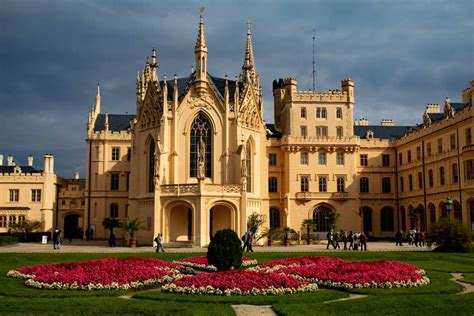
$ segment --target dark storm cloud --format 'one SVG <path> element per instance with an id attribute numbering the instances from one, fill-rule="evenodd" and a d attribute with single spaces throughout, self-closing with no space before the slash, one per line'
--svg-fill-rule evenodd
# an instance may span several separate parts
<path id="1" fill-rule="evenodd" d="M 299 90 L 311 89 L 312 29 L 316 26 L 316 55 L 317 89 L 339 89 L 341 79 L 350 77 L 356 81 L 356 117 L 367 117 L 373 124 L 384 118 L 392 118 L 399 124 L 419 123 L 425 103 L 441 103 L 446 95 L 459 101 L 461 92 L 474 77 L 474 55 L 473 20 L 470 15 L 474 8 L 472 1 L 235 1 L 21 1 L 5 0 L 0 3 L 0 113 L 2 119 L 0 138 L 0 154 L 12 153 L 18 162 L 25 163 L 27 154 L 35 154 L 35 164 L 40 168 L 42 155 L 48 151 L 56 155 L 56 168 L 61 175 L 70 177 L 75 169 L 83 172 L 85 163 L 85 128 L 87 112 L 94 101 L 96 82 L 101 81 L 102 110 L 111 113 L 135 112 L 135 78 L 137 70 L 143 70 L 145 58 L 153 47 L 157 47 L 160 66 L 159 74 L 187 76 L 194 62 L 193 53 L 198 24 L 198 6 L 206 5 L 205 25 L 209 54 L 208 70 L 214 75 L 233 77 L 239 73 L 243 59 L 247 18 L 252 20 L 252 35 L 257 67 L 264 89 L 265 117 L 268 122 L 273 122 L 271 82 L 276 78 L 292 76 L 298 78 Z"/>

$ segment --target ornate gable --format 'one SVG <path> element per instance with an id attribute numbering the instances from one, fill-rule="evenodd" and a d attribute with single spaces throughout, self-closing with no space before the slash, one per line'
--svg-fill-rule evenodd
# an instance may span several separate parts
<path id="1" fill-rule="evenodd" d="M 184 98 L 180 105 L 180 106 L 184 106 L 191 109 L 198 108 L 204 108 L 210 110 L 214 108 L 217 109 L 218 104 L 221 111 L 224 111 L 224 106 L 214 92 L 209 92 L 210 89 L 206 89 L 202 90 L 200 94 L 197 93 L 195 89 L 190 89 L 187 94 Z"/>
<path id="2" fill-rule="evenodd" d="M 257 106 L 257 103 L 255 99 L 255 95 L 252 90 L 252 86 L 248 86 L 244 94 L 239 110 L 238 120 L 241 125 L 247 127 L 257 129 L 261 126 L 262 120 L 260 111 Z"/>
<path id="3" fill-rule="evenodd" d="M 144 100 L 138 115 L 138 122 L 141 129 L 146 129 L 160 126 L 160 121 L 163 113 L 163 109 L 158 90 L 154 82 L 149 84 Z"/>

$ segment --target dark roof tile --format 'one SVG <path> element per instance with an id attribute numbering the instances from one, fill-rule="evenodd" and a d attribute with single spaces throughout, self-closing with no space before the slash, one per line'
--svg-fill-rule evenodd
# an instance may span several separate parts
<path id="1" fill-rule="evenodd" d="M 374 135 L 374 138 L 385 139 L 395 139 L 400 137 L 408 133 L 414 126 L 393 126 L 371 125 L 366 126 L 362 125 L 354 125 L 354 134 L 362 138 L 365 138 L 366 134 L 369 129 L 373 131 Z"/>
<path id="2" fill-rule="evenodd" d="M 127 131 L 130 127 L 130 122 L 136 115 L 122 114 L 108 114 L 109 131 L 115 132 L 120 131 Z M 95 122 L 94 132 L 104 131 L 105 114 L 99 114 Z"/>

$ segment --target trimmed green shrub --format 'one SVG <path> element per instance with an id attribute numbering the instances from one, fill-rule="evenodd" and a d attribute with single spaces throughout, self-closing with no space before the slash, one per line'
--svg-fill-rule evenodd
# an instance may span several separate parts
<path id="1" fill-rule="evenodd" d="M 239 269 L 242 264 L 242 256 L 243 252 L 241 246 L 241 242 L 237 234 L 233 230 L 229 229 L 226 229 L 217 231 L 214 237 L 211 241 L 209 245 L 207 255 L 208 263 L 215 266 L 217 269 L 217 271 L 221 271 L 233 269 Z"/>
<path id="2" fill-rule="evenodd" d="M 442 218 L 434 224 L 431 229 L 428 235 L 428 241 L 439 246 L 436 249 L 436 251 L 469 251 L 471 247 L 471 243 L 472 237 L 471 232 L 464 226 L 456 222 L 450 221 L 446 218 Z"/>
<path id="3" fill-rule="evenodd" d="M 0 236 L 0 246 L 8 245 L 10 244 L 14 244 L 18 243 L 18 237 L 16 236 Z"/>

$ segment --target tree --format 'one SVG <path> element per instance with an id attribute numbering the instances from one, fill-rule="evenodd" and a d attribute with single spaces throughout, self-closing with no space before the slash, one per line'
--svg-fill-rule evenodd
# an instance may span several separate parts
<path id="1" fill-rule="evenodd" d="M 137 218 L 130 220 L 126 220 L 121 223 L 122 227 L 123 230 L 127 233 L 129 233 L 131 240 L 134 240 L 134 233 L 137 231 L 144 229 L 144 226 L 143 226 L 141 221 Z"/>
<path id="2" fill-rule="evenodd" d="M 439 220 L 432 226 L 428 235 L 428 242 L 434 243 L 438 246 L 434 251 L 447 251 L 460 252 L 469 251 L 471 247 L 471 242 L 472 238 L 470 230 L 463 225 L 459 223 L 455 222 L 450 222 L 449 219 L 444 217 Z"/>
<path id="3" fill-rule="evenodd" d="M 110 230 L 110 236 L 112 236 L 114 228 L 121 228 L 123 224 L 116 218 L 104 218 L 102 222 L 103 227 Z"/>
<path id="4" fill-rule="evenodd" d="M 317 227 L 317 223 L 316 220 L 312 219 L 305 219 L 304 221 L 303 219 L 302 226 L 304 228 L 306 228 L 307 232 L 307 243 L 310 244 L 311 238 L 310 230 L 313 229 L 315 229 Z"/>
<path id="5" fill-rule="evenodd" d="M 263 234 L 258 234 L 259 231 L 262 227 L 266 220 L 266 219 L 265 215 L 258 214 L 254 211 L 252 214 L 248 216 L 247 225 L 248 231 L 252 234 L 254 242 L 255 241 L 257 241 L 263 237 Z"/>
<path id="6" fill-rule="evenodd" d="M 29 232 L 33 232 L 41 228 L 41 222 L 36 220 L 26 220 L 10 225 L 11 229 L 17 232 L 25 232 L 23 231 Z"/>
<path id="7" fill-rule="evenodd" d="M 209 264 L 214 265 L 217 269 L 219 271 L 234 269 L 239 269 L 242 264 L 242 255 L 243 253 L 240 239 L 234 231 L 230 229 L 225 229 L 217 231 L 214 237 L 211 241 L 208 247 L 207 258 Z"/>

